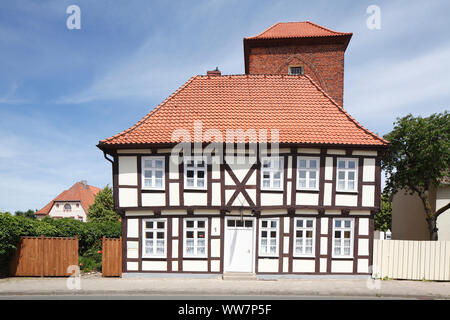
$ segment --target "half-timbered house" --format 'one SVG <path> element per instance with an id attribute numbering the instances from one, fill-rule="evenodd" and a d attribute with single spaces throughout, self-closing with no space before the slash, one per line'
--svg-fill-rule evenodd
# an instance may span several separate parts
<path id="1" fill-rule="evenodd" d="M 123 216 L 123 275 L 169 276 L 174 275 L 219 276 L 223 274 L 240 272 L 254 274 L 258 278 L 345 275 L 367 275 L 371 266 L 374 217 L 380 206 L 380 155 L 389 143 L 364 127 L 348 114 L 342 106 L 344 53 L 352 34 L 336 32 L 309 22 L 279 23 L 256 36 L 244 39 L 244 51 L 246 71 L 245 75 L 223 75 L 217 70 L 193 77 L 131 128 L 100 142 L 98 146 L 112 164 L 115 209 Z"/>

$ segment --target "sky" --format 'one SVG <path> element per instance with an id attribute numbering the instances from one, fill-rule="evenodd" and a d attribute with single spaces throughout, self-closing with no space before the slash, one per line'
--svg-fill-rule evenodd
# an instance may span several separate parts
<path id="1" fill-rule="evenodd" d="M 219 67 L 223 74 L 244 74 L 243 38 L 259 33 L 275 23 L 308 20 L 337 31 L 354 33 L 345 55 L 344 108 L 363 125 L 381 136 L 392 130 L 395 118 L 409 114 L 425 116 L 449 109 L 450 93 L 450 20 L 448 16 L 450 4 L 449 0 L 417 1 L 353 1 L 199 0 L 194 1 L 102 0 L 52 0 L 1 0 L 0 5 L 0 211 L 39 209 L 61 192 L 80 180 L 87 180 L 90 185 L 102 187 L 113 182 L 111 165 L 96 146 L 99 141 L 130 127 L 138 121 L 191 77 Z M 80 7 L 81 29 L 68 29 L 66 23 L 70 15 L 65 11 L 71 4 Z M 371 4 L 380 7 L 380 29 L 368 29 L 367 20 L 372 14 L 366 11 Z"/>

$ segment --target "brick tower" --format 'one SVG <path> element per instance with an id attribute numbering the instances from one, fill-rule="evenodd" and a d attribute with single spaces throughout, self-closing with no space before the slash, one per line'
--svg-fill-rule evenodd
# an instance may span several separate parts
<path id="1" fill-rule="evenodd" d="M 353 33 L 345 33 L 333 31 L 308 21 L 304 22 L 297 22 L 277 23 L 261 33 L 253 37 L 244 38 L 245 74 L 305 74 L 322 87 L 339 105 L 343 106 L 344 68 L 344 54 Z"/>

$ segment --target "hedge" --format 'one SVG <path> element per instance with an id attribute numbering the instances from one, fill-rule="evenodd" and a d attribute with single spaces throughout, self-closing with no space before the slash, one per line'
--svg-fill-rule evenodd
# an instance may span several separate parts
<path id="1" fill-rule="evenodd" d="M 77 234 L 79 241 L 79 255 L 82 256 L 90 250 L 100 249 L 101 245 L 99 241 L 103 236 L 110 238 L 117 238 L 121 236 L 121 222 L 84 222 L 68 218 L 58 219 L 54 219 L 47 217 L 41 220 L 35 220 L 23 217 L 15 216 L 5 213 L 0 213 L 0 275 L 7 275 L 9 262 L 20 240 L 20 236 L 42 236 L 40 235 L 55 237 L 73 237 Z"/>

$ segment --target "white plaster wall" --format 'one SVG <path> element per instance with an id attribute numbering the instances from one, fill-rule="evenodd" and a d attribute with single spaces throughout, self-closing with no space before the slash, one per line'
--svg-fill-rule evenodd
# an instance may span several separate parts
<path id="1" fill-rule="evenodd" d="M 87 217 L 85 212 L 81 204 L 81 202 L 77 201 L 76 203 L 75 201 L 71 202 L 57 201 L 53 205 L 48 215 L 51 217 L 64 218 L 73 218 L 77 220 L 78 220 L 80 216 L 85 223 L 87 221 Z M 68 202 L 71 206 L 71 210 L 69 211 L 64 211 L 64 205 Z M 58 208 L 56 205 L 57 203 L 59 206 Z M 77 209 L 77 205 L 78 203 L 78 207 Z"/>
<path id="2" fill-rule="evenodd" d="M 170 183 L 169 186 L 170 198 L 169 196 L 171 206 L 176 206 L 180 205 L 179 192 L 179 184 L 177 183 Z"/>
<path id="3" fill-rule="evenodd" d="M 353 271 L 353 261 L 345 261 L 333 260 L 331 264 L 331 272 L 334 273 L 352 273 Z"/>
<path id="4" fill-rule="evenodd" d="M 375 194 L 375 186 L 371 185 L 366 186 L 365 184 L 362 188 L 362 193 L 363 191 L 362 198 L 362 205 L 365 206 L 370 207 L 374 206 Z"/>
<path id="5" fill-rule="evenodd" d="M 358 239 L 358 255 L 369 255 L 369 239 Z"/>
<path id="6" fill-rule="evenodd" d="M 371 158 L 365 158 L 363 162 L 363 176 L 362 178 L 364 182 L 374 182 L 375 180 L 375 159 Z"/>
<path id="7" fill-rule="evenodd" d="M 178 271 L 178 261 L 172 261 L 172 271 Z"/>
<path id="8" fill-rule="evenodd" d="M 258 272 L 269 272 L 278 273 L 279 267 L 279 259 L 267 259 L 262 258 L 258 259 Z"/>
<path id="9" fill-rule="evenodd" d="M 324 255 L 327 254 L 328 238 L 329 237 L 320 237 L 320 255 Z"/>
<path id="10" fill-rule="evenodd" d="M 178 248 L 179 240 L 177 239 L 173 239 L 172 242 L 172 258 L 178 258 L 178 252 L 179 246 Z"/>
<path id="11" fill-rule="evenodd" d="M 207 204 L 207 193 L 198 193 L 188 192 L 184 192 L 184 203 L 186 206 L 195 205 L 201 205 L 206 206 Z"/>
<path id="12" fill-rule="evenodd" d="M 220 235 L 221 231 L 220 224 L 220 218 L 215 218 L 214 216 L 211 221 L 211 234 L 212 236 L 216 236 Z"/>
<path id="13" fill-rule="evenodd" d="M 153 216 L 154 214 L 155 213 L 151 210 L 139 211 L 141 210 L 128 210 L 130 211 L 126 211 L 125 214 L 127 217 L 140 216 Z"/>
<path id="14" fill-rule="evenodd" d="M 307 153 L 320 154 L 320 149 L 314 148 L 297 148 L 297 152 L 300 153 Z"/>
<path id="15" fill-rule="evenodd" d="M 119 170 L 118 175 L 119 185 L 132 185 L 136 186 L 137 184 L 137 157 L 133 156 L 119 156 L 118 159 L 119 160 L 118 164 Z"/>
<path id="16" fill-rule="evenodd" d="M 331 157 L 326 157 L 325 160 L 325 175 L 324 179 L 327 180 L 332 180 L 333 168 L 333 158 Z"/>
<path id="17" fill-rule="evenodd" d="M 289 217 L 284 217 L 283 224 L 284 225 L 283 232 L 285 233 L 289 233 L 290 227 L 290 221 Z"/>
<path id="18" fill-rule="evenodd" d="M 281 193 L 264 193 L 262 191 L 260 196 L 261 198 L 261 204 L 262 206 L 279 205 L 283 205 L 283 194 Z"/>
<path id="19" fill-rule="evenodd" d="M 254 203 L 256 203 L 256 189 L 246 189 L 246 191 L 249 196 Z"/>
<path id="20" fill-rule="evenodd" d="M 315 261 L 314 259 L 308 260 L 301 259 L 301 260 L 294 259 L 293 262 L 293 266 L 292 271 L 295 272 L 315 272 Z"/>
<path id="21" fill-rule="evenodd" d="M 283 254 L 288 254 L 289 252 L 289 237 L 285 236 L 284 238 L 283 236 Z"/>
<path id="22" fill-rule="evenodd" d="M 211 239 L 211 257 L 220 257 L 220 239 Z"/>
<path id="23" fill-rule="evenodd" d="M 218 260 L 212 260 L 211 263 L 211 272 L 220 272 L 220 261 Z"/>
<path id="24" fill-rule="evenodd" d="M 319 194 L 317 193 L 307 193 L 297 192 L 296 195 L 296 204 L 299 205 L 318 205 L 319 198 Z"/>
<path id="25" fill-rule="evenodd" d="M 336 194 L 335 205 L 340 206 L 357 206 L 357 194 L 353 195 L 343 194 Z"/>
<path id="26" fill-rule="evenodd" d="M 357 264 L 357 272 L 360 273 L 369 273 L 369 260 L 367 259 L 358 259 Z"/>
<path id="27" fill-rule="evenodd" d="M 346 151 L 342 149 L 328 149 L 327 152 L 327 154 L 340 155 L 345 155 L 346 153 Z"/>
<path id="28" fill-rule="evenodd" d="M 137 271 L 138 269 L 138 262 L 127 262 L 127 270 L 130 271 Z"/>
<path id="29" fill-rule="evenodd" d="M 127 241 L 127 258 L 137 258 L 139 257 L 138 250 L 139 242 L 137 241 Z"/>
<path id="30" fill-rule="evenodd" d="M 187 260 L 183 260 L 183 271 L 196 271 L 207 272 L 208 270 L 208 266 L 207 261 L 199 260 L 200 261 Z"/>
<path id="31" fill-rule="evenodd" d="M 355 150 L 351 153 L 354 155 L 367 156 L 377 156 L 377 151 L 373 151 L 359 150 Z"/>
<path id="32" fill-rule="evenodd" d="M 325 183 L 324 186 L 324 205 L 330 206 L 332 203 L 332 183 Z"/>
<path id="33" fill-rule="evenodd" d="M 211 200 L 212 205 L 217 206 L 219 206 L 221 203 L 221 184 L 219 183 L 212 183 L 212 187 L 211 192 L 212 195 Z"/>
<path id="34" fill-rule="evenodd" d="M 320 223 L 321 227 L 320 233 L 325 235 L 328 234 L 328 222 L 329 218 L 321 218 L 321 219 Z"/>
<path id="35" fill-rule="evenodd" d="M 287 178 L 290 179 L 292 178 L 292 160 L 293 162 L 292 156 L 288 156 L 287 173 Z"/>
<path id="36" fill-rule="evenodd" d="M 142 270 L 145 271 L 167 271 L 167 261 L 142 261 Z"/>
<path id="37" fill-rule="evenodd" d="M 127 222 L 127 237 L 133 238 L 137 238 L 139 230 L 138 229 L 139 220 L 137 219 L 128 219 Z"/>
<path id="38" fill-rule="evenodd" d="M 286 273 L 289 272 L 289 258 L 285 257 L 283 257 L 283 268 L 282 272 Z"/>
<path id="39" fill-rule="evenodd" d="M 172 218 L 172 236 L 174 237 L 178 237 L 179 223 L 179 218 Z"/>
<path id="40" fill-rule="evenodd" d="M 320 258 L 320 271 L 321 273 L 325 273 L 327 270 L 327 259 L 325 258 Z"/>
<path id="41" fill-rule="evenodd" d="M 119 194 L 119 206 L 122 207 L 136 207 L 137 205 L 137 197 L 138 197 L 137 193 L 137 189 L 129 188 L 119 188 L 118 192 Z"/>
<path id="42" fill-rule="evenodd" d="M 165 195 L 165 193 L 142 193 L 142 206 L 165 206 L 166 202 Z"/>
<path id="43" fill-rule="evenodd" d="M 172 179 L 178 179 L 179 177 L 179 170 L 178 172 L 179 167 L 178 166 L 179 156 L 170 156 L 169 167 L 169 178 Z"/>
<path id="44" fill-rule="evenodd" d="M 359 224 L 358 231 L 358 235 L 369 235 L 369 219 L 367 218 L 359 218 Z"/>
<path id="45" fill-rule="evenodd" d="M 212 178 L 215 179 L 220 179 L 220 157 L 217 156 L 213 156 L 212 159 Z"/>

